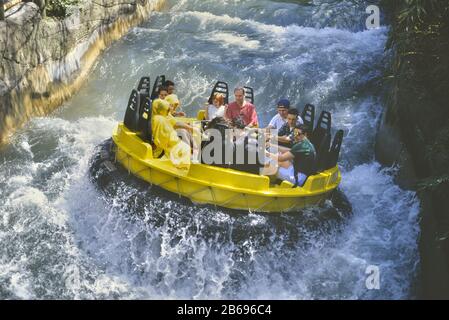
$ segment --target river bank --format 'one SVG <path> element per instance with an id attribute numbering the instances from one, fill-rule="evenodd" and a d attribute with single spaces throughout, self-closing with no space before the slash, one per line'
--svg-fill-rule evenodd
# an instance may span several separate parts
<path id="1" fill-rule="evenodd" d="M 449 5 L 441 1 L 417 1 L 411 2 L 403 1 L 391 2 L 384 1 L 383 6 L 389 17 L 391 26 L 387 48 L 392 54 L 391 64 L 386 79 L 385 110 L 376 140 L 376 157 L 382 164 L 390 166 L 396 164 L 400 168 L 396 180 L 398 184 L 405 188 L 417 191 L 421 204 L 421 234 L 419 242 L 421 259 L 419 285 L 417 289 L 417 298 L 430 299 L 449 299 L 449 127 L 449 57 L 447 53 L 449 49 Z"/>
<path id="2" fill-rule="evenodd" d="M 22 3 L 7 11 L 5 20 L 0 22 L 0 141 L 5 141 L 13 131 L 32 117 L 47 114 L 76 92 L 83 83 L 99 54 L 113 42 L 125 34 L 129 29 L 145 20 L 152 11 L 161 9 L 165 2 L 164 0 L 101 0 L 97 1 L 82 1 L 76 6 L 71 7 L 67 17 L 62 20 L 51 18 L 42 18 L 37 5 L 31 2 Z"/>

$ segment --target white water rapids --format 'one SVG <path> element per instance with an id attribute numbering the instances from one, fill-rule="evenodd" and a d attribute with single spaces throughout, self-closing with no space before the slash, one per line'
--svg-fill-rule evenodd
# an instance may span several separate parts
<path id="1" fill-rule="evenodd" d="M 414 193 L 402 190 L 393 183 L 394 170 L 381 168 L 374 160 L 374 139 L 382 108 L 379 96 L 387 29 L 363 30 L 366 4 L 362 1 L 315 1 L 278 2 L 263 0 L 184 0 L 171 3 L 165 11 L 153 13 L 149 20 L 112 45 L 99 59 L 82 89 L 60 109 L 47 117 L 35 118 L 0 151 L 0 299 L 20 298 L 111 299 L 137 298 L 164 299 L 400 299 L 412 297 L 419 256 L 417 245 L 419 203 Z M 264 125 L 275 113 L 275 102 L 282 97 L 287 97 L 301 110 L 306 102 L 314 103 L 318 109 L 332 111 L 334 132 L 340 128 L 346 130 L 340 163 L 343 177 L 340 189 L 352 205 L 352 214 L 335 208 L 338 219 L 321 218 L 324 212 L 336 204 L 329 201 L 325 207 L 287 215 L 238 214 L 208 207 L 198 207 L 156 190 L 149 190 L 131 178 L 116 186 L 117 194 L 112 196 L 99 191 L 89 177 L 89 162 L 96 146 L 109 137 L 115 124 L 122 120 L 129 94 L 140 76 L 164 74 L 177 83 L 177 92 L 188 114 L 193 115 L 204 102 L 216 80 L 225 80 L 232 86 L 239 84 L 255 87 L 257 111 Z M 367 290 L 365 272 L 370 264 L 380 269 L 380 290 Z"/>

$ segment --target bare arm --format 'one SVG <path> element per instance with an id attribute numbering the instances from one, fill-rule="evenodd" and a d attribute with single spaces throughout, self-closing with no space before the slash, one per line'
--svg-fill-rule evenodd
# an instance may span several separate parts
<path id="1" fill-rule="evenodd" d="M 225 109 L 224 118 L 230 122 L 232 121 L 232 117 L 230 109 L 229 110 L 229 105 L 225 105 Z"/>
<path id="2" fill-rule="evenodd" d="M 209 109 L 208 105 L 206 105 L 205 110 L 205 120 L 211 120 L 209 118 L 208 109 Z"/>
<path id="3" fill-rule="evenodd" d="M 289 151 L 285 152 L 286 153 L 275 155 L 277 154 L 268 153 L 268 156 L 273 159 L 277 159 L 278 162 L 291 161 L 294 159 L 294 155 Z"/>
<path id="4" fill-rule="evenodd" d="M 173 127 L 176 129 L 185 129 L 189 131 L 190 132 L 194 131 L 193 130 L 193 127 L 185 123 L 181 122 L 176 122 L 175 126 Z"/>
<path id="5" fill-rule="evenodd" d="M 284 143 L 291 143 L 291 141 L 289 137 L 287 136 L 278 136 L 278 141 Z"/>
<path id="6" fill-rule="evenodd" d="M 250 124 L 247 126 L 252 127 L 258 127 L 258 118 L 255 107 L 254 107 L 252 111 L 251 120 Z"/>

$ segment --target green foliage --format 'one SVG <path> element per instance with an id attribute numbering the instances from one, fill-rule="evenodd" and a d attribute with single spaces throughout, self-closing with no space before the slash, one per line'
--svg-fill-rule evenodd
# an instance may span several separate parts
<path id="1" fill-rule="evenodd" d="M 449 99 L 449 0 L 383 0 L 382 4 L 385 10 L 390 13 L 391 27 L 387 48 L 394 49 L 394 57 L 391 68 L 391 73 L 395 78 L 396 84 L 401 83 L 402 87 L 407 86 L 412 93 L 425 92 L 427 101 L 432 101 L 443 107 Z M 449 114 L 441 114 L 443 118 Z"/>
<path id="2" fill-rule="evenodd" d="M 449 188 L 449 175 L 441 175 L 443 176 L 433 177 L 423 179 L 418 183 L 417 188 L 418 186 L 417 191 L 421 192 L 426 191 L 434 192 L 439 191 L 443 192 L 448 190 L 446 189 Z"/>
<path id="3" fill-rule="evenodd" d="M 78 0 L 48 0 L 45 7 L 46 9 L 47 16 L 50 16 L 59 18 L 63 18 L 67 16 L 67 9 L 69 6 L 78 4 Z"/>
<path id="4" fill-rule="evenodd" d="M 448 106 L 449 98 L 449 0 L 382 0 L 381 4 L 389 19 L 391 25 L 387 48 L 392 50 L 393 56 L 390 69 L 392 85 L 395 90 L 391 90 L 390 104 L 386 121 L 397 122 L 403 134 L 404 141 L 414 160 L 421 177 L 425 178 L 419 185 L 419 190 L 445 190 L 448 197 L 449 157 L 449 110 Z"/>
<path id="5" fill-rule="evenodd" d="M 449 172 L 449 124 L 448 124 L 439 130 L 436 135 L 435 141 L 427 146 L 426 152 L 426 156 L 429 161 L 434 165 L 434 172 L 436 173 Z"/>

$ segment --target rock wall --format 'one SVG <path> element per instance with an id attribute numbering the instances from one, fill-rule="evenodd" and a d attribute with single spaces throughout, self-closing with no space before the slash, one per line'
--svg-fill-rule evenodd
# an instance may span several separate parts
<path id="1" fill-rule="evenodd" d="M 7 11 L 5 21 L 0 21 L 0 142 L 5 141 L 14 130 L 33 116 L 46 114 L 61 104 L 78 89 L 88 73 L 98 55 L 113 41 L 121 37 L 132 27 L 144 21 L 152 11 L 161 9 L 166 0 L 81 0 L 78 6 L 70 8 L 69 16 L 63 20 L 48 18 L 42 19 L 37 6 L 31 2 L 22 3 Z"/>
<path id="2" fill-rule="evenodd" d="M 429 177 L 428 168 L 422 164 L 423 158 L 415 155 L 412 150 L 418 150 L 424 154 L 426 145 L 418 138 L 418 134 L 413 134 L 411 130 L 418 130 L 420 121 L 416 120 L 408 122 L 393 121 L 387 117 L 388 112 L 395 104 L 390 100 L 385 111 L 377 134 L 375 151 L 377 160 L 384 165 L 389 166 L 394 165 L 398 167 L 396 181 L 402 188 L 416 190 L 421 203 L 420 218 L 420 226 L 421 232 L 419 242 L 420 259 L 419 272 L 414 294 L 418 299 L 449 299 L 449 194 L 448 190 L 421 190 L 419 186 L 422 181 Z M 403 94 L 410 95 L 409 91 L 397 84 L 396 88 L 391 91 L 391 97 L 398 98 Z M 421 106 L 418 102 L 412 105 L 404 102 L 396 102 L 396 106 L 413 105 L 417 108 Z"/>
<path id="3" fill-rule="evenodd" d="M 386 87 L 386 107 L 376 140 L 376 159 L 386 165 L 398 164 L 399 168 L 397 182 L 403 187 L 417 191 L 421 204 L 420 221 L 421 233 L 419 241 L 420 255 L 420 271 L 416 296 L 423 299 L 449 299 L 449 54 L 449 3 L 445 1 L 391 1 L 383 0 L 383 8 L 389 14 L 391 27 L 388 41 L 392 56 Z"/>

